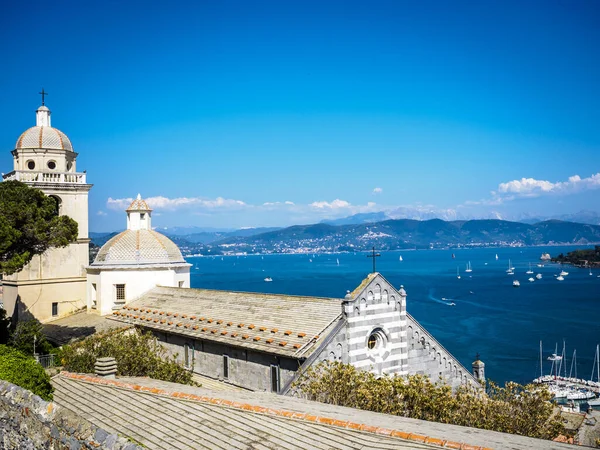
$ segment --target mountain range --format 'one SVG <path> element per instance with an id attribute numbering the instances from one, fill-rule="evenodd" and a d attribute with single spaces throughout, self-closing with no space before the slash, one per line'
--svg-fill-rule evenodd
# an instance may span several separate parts
<path id="1" fill-rule="evenodd" d="M 480 216 L 476 218 L 461 213 L 453 209 L 437 209 L 429 207 L 401 207 L 391 210 L 369 213 L 361 213 L 338 219 L 324 220 L 320 222 L 332 225 L 342 225 L 368 223 L 373 223 L 391 219 L 403 219 L 422 220 L 439 219 L 447 221 L 464 220 L 495 219 L 533 224 L 549 220 L 557 220 L 596 225 L 600 225 L 600 214 L 596 212 L 587 210 L 582 210 L 576 213 L 547 216 L 543 216 L 526 213 L 511 215 L 504 215 L 498 212 L 491 212 L 484 216 Z"/>
<path id="2" fill-rule="evenodd" d="M 300 253 L 350 251 L 363 251 L 375 247 L 380 250 L 462 247 L 503 246 L 521 246 L 571 244 L 587 245 L 600 242 L 600 226 L 556 220 L 548 220 L 532 224 L 493 219 L 444 221 L 440 219 L 422 220 L 400 219 L 367 223 L 334 225 L 323 223 L 308 225 L 300 225 L 279 229 L 246 229 L 233 232 L 205 232 L 186 235 L 172 235 L 162 230 L 167 235 L 179 246 L 185 255 L 194 254 L 270 253 Z M 101 247 L 113 234 L 89 233 L 93 243 Z"/>

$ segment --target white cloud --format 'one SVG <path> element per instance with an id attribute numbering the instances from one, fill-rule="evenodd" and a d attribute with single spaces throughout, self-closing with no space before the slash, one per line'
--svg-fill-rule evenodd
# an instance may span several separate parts
<path id="1" fill-rule="evenodd" d="M 373 195 L 381 194 L 383 191 L 383 189 L 379 187 L 375 187 L 372 192 Z"/>
<path id="2" fill-rule="evenodd" d="M 586 190 L 596 189 L 600 188 L 600 172 L 583 179 L 578 175 L 574 175 L 570 177 L 565 181 L 552 182 L 545 180 L 539 180 L 532 178 L 523 178 L 519 180 L 514 180 L 504 183 L 499 184 L 497 191 L 492 191 L 492 197 L 501 197 L 505 200 L 511 200 L 515 198 L 532 197 L 537 197 L 547 195 L 566 195 Z"/>
<path id="3" fill-rule="evenodd" d="M 336 209 L 347 208 L 351 207 L 350 203 L 346 201 L 338 199 L 336 199 L 331 202 L 323 201 L 318 201 L 314 202 L 309 205 L 310 207 L 323 210 L 326 209 L 332 210 Z"/>
<path id="4" fill-rule="evenodd" d="M 167 210 L 173 211 L 186 208 L 191 209 L 197 208 L 204 209 L 240 209 L 248 206 L 244 201 L 232 199 L 226 199 L 222 197 L 218 197 L 215 199 L 208 199 L 197 197 L 193 197 L 189 198 L 185 197 L 173 198 L 173 199 L 162 196 L 150 197 L 145 199 L 149 206 L 154 209 Z M 107 207 L 111 209 L 120 211 L 124 210 L 130 205 L 133 200 L 132 198 L 113 199 L 109 197 L 107 201 Z"/>
<path id="5" fill-rule="evenodd" d="M 107 216 L 107 213 L 101 210 L 100 209 L 97 213 L 98 216 Z"/>

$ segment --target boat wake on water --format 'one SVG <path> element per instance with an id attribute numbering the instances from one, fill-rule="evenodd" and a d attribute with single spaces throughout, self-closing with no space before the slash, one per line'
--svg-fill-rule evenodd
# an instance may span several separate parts
<path id="1" fill-rule="evenodd" d="M 443 297 L 440 299 L 434 296 L 434 291 L 433 289 L 429 291 L 428 299 L 429 299 L 437 303 L 443 304 L 449 306 L 456 306 L 456 303 L 454 302 L 455 298 L 449 298 Z"/>

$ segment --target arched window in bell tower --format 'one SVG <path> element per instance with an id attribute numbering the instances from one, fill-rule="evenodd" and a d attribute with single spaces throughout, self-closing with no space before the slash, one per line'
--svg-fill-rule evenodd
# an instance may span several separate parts
<path id="1" fill-rule="evenodd" d="M 61 215 L 61 206 L 62 202 L 61 198 L 55 195 L 50 195 L 49 197 L 54 201 L 55 207 L 55 214 L 57 215 Z"/>

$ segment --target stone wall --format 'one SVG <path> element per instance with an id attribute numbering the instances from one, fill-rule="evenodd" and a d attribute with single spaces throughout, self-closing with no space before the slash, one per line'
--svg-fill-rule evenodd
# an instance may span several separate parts
<path id="1" fill-rule="evenodd" d="M 176 355 L 177 362 L 193 370 L 194 373 L 225 381 L 238 386 L 257 391 L 271 391 L 271 366 L 279 366 L 279 385 L 281 389 L 293 378 L 300 365 L 298 361 L 294 359 L 255 351 L 206 340 L 197 340 L 189 337 L 155 331 L 153 333 L 171 356 Z M 224 355 L 228 355 L 229 371 L 226 381 L 224 375 Z M 186 345 L 188 354 L 186 363 Z"/>
<path id="2" fill-rule="evenodd" d="M 449 352 L 436 340 L 411 316 L 407 314 L 408 359 L 409 375 L 420 374 L 424 374 L 431 378 L 434 382 L 442 378 L 455 389 L 462 384 L 470 383 L 474 386 L 479 386 L 479 384 L 468 370 Z"/>
<path id="3" fill-rule="evenodd" d="M 39 449 L 60 450 L 64 449 L 75 450 L 93 448 L 97 449 L 126 450 L 141 450 L 141 447 L 123 437 L 119 437 L 95 426 L 86 420 L 63 408 L 51 402 L 47 402 L 31 392 L 5 381 L 0 380 L 0 448 L 27 450 Z"/>

